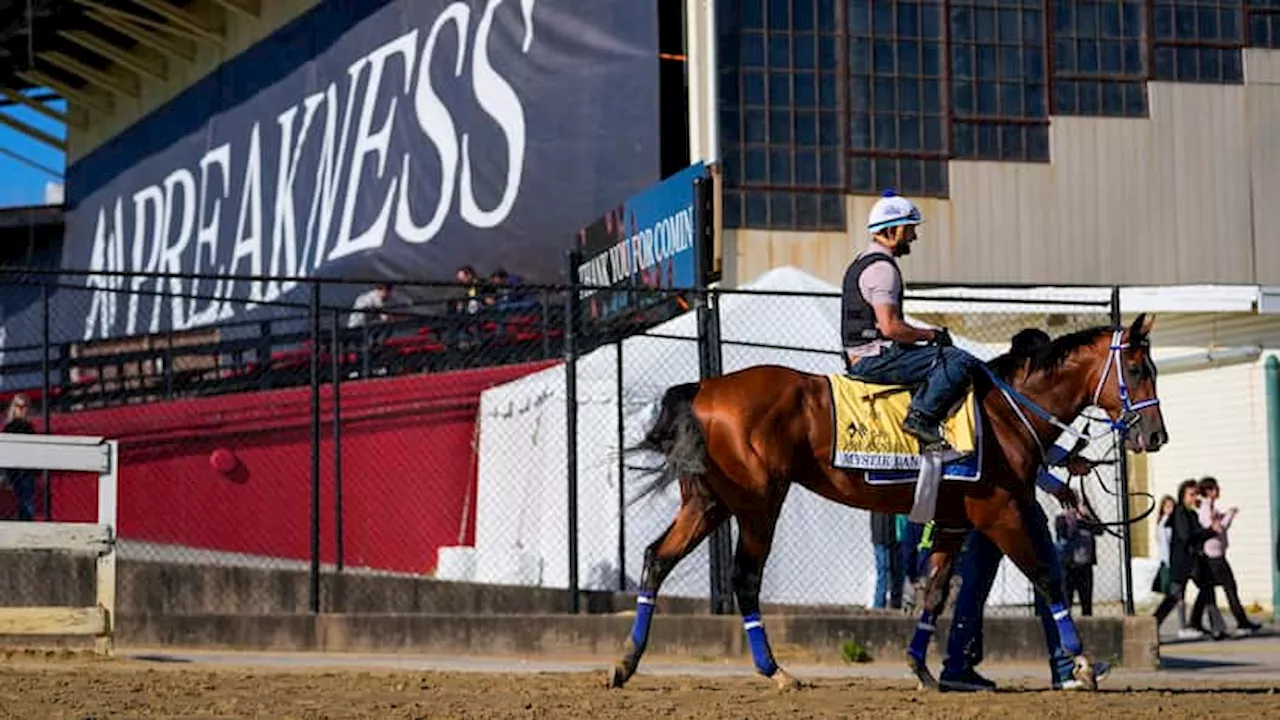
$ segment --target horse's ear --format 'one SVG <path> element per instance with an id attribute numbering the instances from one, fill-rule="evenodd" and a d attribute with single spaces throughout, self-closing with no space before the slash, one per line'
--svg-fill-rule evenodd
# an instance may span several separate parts
<path id="1" fill-rule="evenodd" d="M 1148 317 L 1145 312 L 1139 314 L 1135 319 L 1129 330 L 1129 342 L 1132 344 L 1138 344 L 1147 338 L 1153 328 L 1155 319 L 1154 315 Z"/>

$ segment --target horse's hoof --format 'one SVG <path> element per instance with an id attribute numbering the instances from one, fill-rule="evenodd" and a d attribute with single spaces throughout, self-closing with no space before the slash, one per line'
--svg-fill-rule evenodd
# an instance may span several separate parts
<path id="1" fill-rule="evenodd" d="M 1073 678 L 1079 683 L 1080 689 L 1092 691 L 1097 690 L 1097 674 L 1092 664 L 1086 655 L 1081 654 L 1074 659 Z"/>
<path id="2" fill-rule="evenodd" d="M 628 680 L 630 675 L 622 665 L 615 665 L 608 671 L 606 681 L 606 688 L 614 689 L 623 687 Z"/>
<path id="3" fill-rule="evenodd" d="M 803 687 L 802 683 L 783 669 L 778 668 L 771 677 L 774 681 L 779 691 L 784 692 L 790 692 L 798 690 Z"/>
<path id="4" fill-rule="evenodd" d="M 908 666 L 911 672 L 918 681 L 917 691 L 939 691 L 939 686 L 936 679 L 928 668 L 925 662 L 910 655 L 908 657 Z"/>

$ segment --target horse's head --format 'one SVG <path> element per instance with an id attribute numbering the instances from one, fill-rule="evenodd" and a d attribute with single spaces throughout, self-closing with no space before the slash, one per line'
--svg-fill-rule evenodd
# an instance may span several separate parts
<path id="1" fill-rule="evenodd" d="M 1114 425 L 1123 432 L 1126 448 L 1134 452 L 1154 452 L 1169 441 L 1157 394 L 1156 383 L 1157 370 L 1151 355 L 1149 336 L 1155 320 L 1144 313 L 1138 316 L 1129 328 L 1098 336 L 1098 343 L 1107 343 L 1098 356 L 1101 362 L 1097 383 L 1092 396 L 1092 404 L 1104 410 Z"/>

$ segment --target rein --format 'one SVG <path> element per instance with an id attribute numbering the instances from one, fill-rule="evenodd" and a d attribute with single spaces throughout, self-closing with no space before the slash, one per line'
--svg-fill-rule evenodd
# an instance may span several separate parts
<path id="1" fill-rule="evenodd" d="M 1023 411 L 1024 407 L 1064 433 L 1074 438 L 1078 445 L 1083 442 L 1069 457 L 1088 445 L 1091 441 L 1115 432 L 1126 434 L 1138 420 L 1140 411 L 1159 405 L 1159 399 L 1155 397 L 1135 403 L 1131 399 L 1127 382 L 1124 377 L 1121 354 L 1130 344 L 1122 341 L 1123 330 L 1114 330 L 1110 344 L 1108 357 L 1092 397 L 1091 405 L 1096 406 L 1106 382 L 1114 366 L 1117 380 L 1117 386 L 1122 405 L 1122 411 L 1118 419 L 1096 418 L 1082 414 L 1089 421 L 1105 423 L 1108 429 L 1095 435 L 1090 435 L 1077 430 L 1031 400 L 996 375 L 994 371 L 984 363 L 981 367 L 998 390 L 1035 441 L 1043 464 L 1064 467 L 1066 458 L 1059 462 L 1051 462 L 1043 441 Z"/>
<path id="2" fill-rule="evenodd" d="M 1130 344 L 1123 341 L 1123 331 L 1114 329 L 1107 359 L 1091 400 L 1091 405 L 1096 406 L 1114 366 L 1118 392 L 1122 405 L 1122 411 L 1118 419 L 1094 417 L 1085 413 L 1080 413 L 1086 420 L 1103 424 L 1106 428 L 1095 435 L 1082 432 L 1064 422 L 1001 379 L 984 363 L 981 367 L 1031 436 L 1039 451 L 1042 465 L 1063 467 L 1092 441 L 1119 432 L 1122 440 L 1138 420 L 1140 411 L 1160 405 L 1156 397 L 1133 403 L 1123 371 L 1122 353 Z M 1144 512 L 1126 521 L 1105 522 L 1098 519 L 1098 514 L 1084 489 L 1085 478 L 1092 476 L 1105 493 L 1117 498 L 1121 494 L 1107 487 L 1098 468 L 1104 465 L 1116 465 L 1116 459 L 1094 461 L 1085 460 L 1090 466 L 1090 474 L 1082 477 L 1080 497 L 1092 518 L 1088 520 L 1088 525 L 1099 529 L 1117 539 L 1122 539 L 1122 535 L 1111 528 L 1136 524 L 1146 519 L 1156 508 L 1157 502 L 1153 494 L 1141 491 L 1128 493 L 1128 497 L 1143 496 L 1150 498 L 1151 504 Z M 1045 443 L 1024 412 L 1023 407 L 1075 440 L 1075 448 L 1056 459 L 1046 450 Z M 1112 447 L 1112 452 L 1122 451 L 1118 442 Z"/>

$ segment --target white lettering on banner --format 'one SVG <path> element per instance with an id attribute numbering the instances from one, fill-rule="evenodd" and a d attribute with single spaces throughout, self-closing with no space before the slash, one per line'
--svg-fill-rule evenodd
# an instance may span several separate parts
<path id="1" fill-rule="evenodd" d="M 494 67 L 491 43 L 496 13 L 503 4 L 518 4 L 524 29 L 517 52 L 528 55 L 534 39 L 533 14 L 536 0 L 487 0 L 473 33 L 471 4 L 458 0 L 445 7 L 428 29 L 415 29 L 393 38 L 352 62 L 343 77 L 285 108 L 255 119 L 248 132 L 207 150 L 191 167 L 172 167 L 159 183 L 102 199 L 96 207 L 84 206 L 78 211 L 95 220 L 88 265 L 90 271 L 243 274 L 306 278 L 331 262 L 395 242 L 422 245 L 437 237 L 451 211 L 470 226 L 481 230 L 500 226 L 512 211 L 521 190 L 527 144 L 526 110 L 515 86 Z M 165 310 L 171 328 L 185 329 L 231 318 L 239 311 L 278 299 L 295 288 L 297 282 L 190 280 L 110 277 L 90 274 L 84 284 L 92 293 L 84 326 L 84 341 L 145 331 L 158 333 Z M 433 83 L 431 72 L 440 37 L 448 29 L 458 36 L 451 76 L 461 79 L 470 67 L 469 88 L 479 109 L 493 121 L 505 147 L 506 174 L 495 206 L 482 209 L 476 195 L 473 152 L 503 152 L 487 138 L 482 150 L 471 131 L 460 127 Z M 437 201 L 422 225 L 410 201 L 431 196 L 420 175 L 411 176 L 412 161 L 426 152 L 439 159 L 441 170 Z M 409 132 L 397 122 L 400 107 L 411 108 L 415 127 L 427 142 L 392 140 Z M 310 198 L 298 196 L 299 177 L 314 174 Z M 662 256 L 662 233 L 660 229 L 655 239 L 646 240 L 649 255 Z M 392 69 L 403 70 L 403 82 L 387 82 Z M 374 207 L 372 217 L 357 217 L 357 207 Z M 128 304 L 122 327 L 117 316 L 121 304 Z M 144 307 L 151 311 L 144 321 L 138 311 Z M 121 291 L 129 293 L 127 303 L 118 301 Z"/>
<path id="2" fill-rule="evenodd" d="M 646 271 L 694 247 L 694 212 L 692 206 L 686 206 L 673 214 L 657 221 L 653 226 L 643 228 L 628 238 L 601 252 L 588 260 L 579 267 L 579 279 L 584 285 L 599 286 L 613 286 L 641 272 Z M 584 298 L 592 294 L 598 289 L 586 289 L 581 294 Z"/>
<path id="3" fill-rule="evenodd" d="M 198 224 L 193 272 L 199 275 L 205 267 L 203 259 L 207 256 L 211 268 L 216 263 L 222 203 L 230 191 L 230 144 L 223 144 L 207 152 L 201 159 L 200 186 L 198 192 Z M 189 326 L 196 326 L 216 321 L 217 309 L 216 301 L 206 301 L 205 309 L 197 312 L 197 306 L 200 301 L 200 279 L 192 280 L 191 292 L 192 296 L 187 314 Z M 214 194 L 210 187 L 210 170 L 216 167 L 221 181 L 221 192 Z M 203 203 L 211 198 L 212 207 L 207 222 Z M 218 280 L 212 293 L 214 297 L 221 297 L 222 282 Z M 207 248 L 207 253 L 202 253 L 202 248 Z"/>

